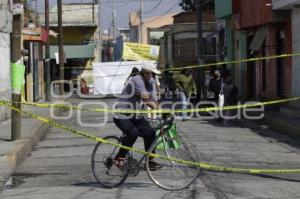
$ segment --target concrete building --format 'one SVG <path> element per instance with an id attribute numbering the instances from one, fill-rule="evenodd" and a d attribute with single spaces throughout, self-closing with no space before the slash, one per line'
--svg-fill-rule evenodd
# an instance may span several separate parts
<path id="1" fill-rule="evenodd" d="M 0 72 L 0 80 L 1 84 L 0 89 L 0 99 L 5 100 L 10 100 L 11 98 L 11 94 L 10 73 L 10 34 L 12 30 L 12 16 L 9 7 L 9 2 L 11 1 L 6 0 L 3 1 L 1 1 L 0 12 Z M 4 106 L 0 106 L 0 121 L 5 120 L 10 117 L 10 109 Z"/>
<path id="2" fill-rule="evenodd" d="M 40 27 L 38 27 L 34 24 L 29 24 L 23 28 L 22 33 L 23 43 L 24 49 L 28 50 L 28 60 L 24 63 L 26 67 L 25 74 L 25 84 L 24 89 L 25 98 L 28 102 L 32 102 L 37 101 L 41 99 L 45 96 L 44 88 L 45 88 L 44 64 L 43 53 L 44 53 L 43 44 L 45 44 L 48 39 L 48 36 L 46 30 Z"/>
<path id="3" fill-rule="evenodd" d="M 140 34 L 142 34 L 142 41 L 141 43 L 147 44 L 154 43 L 153 39 L 157 39 L 157 35 L 163 36 L 163 32 L 156 30 L 161 27 L 173 24 L 173 16 L 177 14 L 178 13 L 165 14 L 167 15 L 153 17 L 145 19 L 144 18 L 141 33 L 139 29 L 140 19 L 139 14 L 136 12 L 131 12 L 129 15 L 129 20 L 130 38 L 130 42 L 139 42 Z"/>
<path id="4" fill-rule="evenodd" d="M 65 80 L 76 79 L 83 71 L 82 67 L 91 68 L 93 62 L 99 54 L 96 46 L 99 44 L 98 39 L 99 34 L 98 31 L 98 9 L 96 4 L 92 3 L 73 3 L 69 4 L 62 4 L 62 11 L 64 43 L 64 49 L 66 60 L 65 67 L 74 67 L 73 69 L 69 68 L 65 70 Z M 58 53 L 57 38 L 51 36 L 50 41 L 50 48 L 51 70 L 52 68 L 51 74 L 52 80 L 57 79 L 59 74 L 58 66 L 56 60 L 55 53 Z M 50 9 L 50 29 L 58 34 L 57 5 Z M 42 20 L 45 17 L 41 17 Z M 76 67 L 80 67 L 77 70 Z"/>
<path id="5" fill-rule="evenodd" d="M 291 40 L 292 48 L 292 52 L 296 53 L 300 53 L 300 0 L 273 0 L 272 5 L 273 3 L 273 9 L 277 12 L 288 11 L 290 15 L 289 16 L 288 21 L 290 21 L 290 25 L 292 37 L 292 42 Z M 300 82 L 300 57 L 296 56 L 292 58 L 292 87 L 291 92 L 292 96 L 300 96 L 300 86 L 299 88 Z"/>
<path id="6" fill-rule="evenodd" d="M 246 58 L 246 37 L 243 33 L 238 30 L 238 24 L 236 19 L 240 18 L 239 17 L 239 0 L 215 0 L 215 15 L 217 20 L 218 26 L 218 30 L 220 37 L 219 49 L 224 49 L 221 51 L 224 61 L 229 61 L 237 59 L 241 59 Z M 241 85 L 242 81 L 239 81 L 239 77 L 244 76 L 246 66 L 243 64 L 237 64 L 235 65 L 231 64 L 227 64 L 227 68 L 231 70 L 232 74 L 235 78 L 236 82 L 240 89 L 244 86 Z M 238 45 L 238 47 L 234 45 Z"/>
<path id="7" fill-rule="evenodd" d="M 292 35 L 287 13 L 281 12 L 276 13 L 272 11 L 272 0 L 215 0 L 216 17 L 225 20 L 226 28 L 225 27 L 226 39 L 225 45 L 226 51 L 226 58 L 228 61 L 249 58 L 271 56 L 277 54 L 292 53 L 291 42 Z M 291 58 L 285 58 L 283 59 L 274 59 L 252 62 L 236 64 L 230 64 L 229 66 L 241 93 L 242 99 L 268 100 L 282 98 L 286 98 L 291 96 Z"/>
<path id="8" fill-rule="evenodd" d="M 300 10 L 298 7 L 300 1 L 291 0 L 215 0 L 216 17 L 225 21 L 225 36 L 226 60 L 236 60 L 255 57 L 271 56 L 275 54 L 294 53 L 300 53 L 300 47 L 299 27 L 300 23 Z M 251 99 L 260 100 L 272 100 L 300 95 L 299 81 L 300 70 L 299 68 L 300 60 L 299 56 L 280 59 L 274 59 L 229 65 L 232 69 L 235 81 L 239 88 L 241 95 L 241 100 L 247 100 Z M 288 105 L 266 106 L 265 122 L 273 129 L 287 134 L 293 136 L 299 136 L 299 127 L 298 127 L 300 115 L 299 103 L 291 103 Z"/>
<path id="9" fill-rule="evenodd" d="M 174 24 L 167 27 L 169 30 L 165 32 L 164 38 L 164 49 L 165 61 L 171 66 L 181 67 L 182 66 L 195 65 L 198 63 L 197 52 L 197 42 L 198 38 L 196 12 L 183 12 L 173 16 L 174 20 Z M 216 61 L 216 43 L 217 39 L 216 28 L 216 23 L 214 13 L 210 13 L 206 12 L 203 17 L 203 38 L 202 38 L 204 50 L 204 62 L 209 63 Z"/>
<path id="10" fill-rule="evenodd" d="M 288 28 L 291 32 L 290 34 L 291 36 L 291 52 L 296 53 L 300 53 L 300 0 L 272 0 L 273 10 L 277 13 L 288 12 L 287 22 L 288 24 L 287 30 Z M 300 96 L 300 56 L 295 56 L 290 58 L 291 64 L 291 75 L 290 79 L 291 83 L 291 96 L 296 97 Z M 299 103 L 290 103 L 290 105 L 285 107 L 281 107 L 281 114 L 287 117 L 292 118 L 300 118 L 300 107 Z"/>

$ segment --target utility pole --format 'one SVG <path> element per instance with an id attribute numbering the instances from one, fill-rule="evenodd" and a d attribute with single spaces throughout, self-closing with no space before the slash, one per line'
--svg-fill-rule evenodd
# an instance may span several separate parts
<path id="1" fill-rule="evenodd" d="M 114 0 L 112 0 L 112 7 L 113 13 L 112 11 L 113 19 L 113 25 L 112 23 L 113 27 L 113 31 L 112 29 L 113 33 L 112 31 L 113 35 L 113 41 L 114 43 L 115 39 L 116 34 L 115 36 L 116 22 L 115 24 L 116 20 L 115 17 L 116 19 L 116 12 L 115 7 Z"/>
<path id="2" fill-rule="evenodd" d="M 112 16 L 113 14 L 112 18 L 113 16 L 112 27 L 113 25 L 112 30 L 113 37 L 112 40 L 112 46 L 113 50 L 112 57 L 112 61 L 115 61 L 115 42 L 116 34 L 115 36 L 116 32 L 115 34 L 116 26 L 116 12 L 115 7 L 114 0 L 112 0 Z"/>
<path id="3" fill-rule="evenodd" d="M 38 13 L 38 11 L 37 13 L 38 9 L 38 0 L 36 0 L 35 4 L 36 16 L 35 21 L 37 24 L 38 21 L 38 16 L 39 18 Z"/>
<path id="4" fill-rule="evenodd" d="M 139 39 L 139 43 L 143 43 L 143 13 L 142 15 L 143 11 L 143 0 L 140 0 L 140 9 L 139 13 L 140 17 L 139 15 L 140 20 L 139 29 L 140 36 Z"/>
<path id="5" fill-rule="evenodd" d="M 195 0 L 196 9 L 197 17 L 197 33 L 198 37 L 197 44 L 197 49 L 198 64 L 199 66 L 204 64 L 203 58 L 204 58 L 203 38 L 203 29 L 202 25 L 203 21 L 203 15 L 202 17 L 203 11 L 202 7 L 203 5 L 203 1 L 201 0 Z M 205 69 L 203 68 L 198 68 L 198 80 L 195 82 L 198 82 L 197 88 L 198 88 L 202 89 L 197 91 L 198 101 L 202 95 L 203 97 L 204 95 L 203 91 L 204 89 L 205 73 Z"/>
<path id="6" fill-rule="evenodd" d="M 58 12 L 58 21 L 59 35 L 58 39 L 59 53 L 59 80 L 61 81 L 59 93 L 61 96 L 64 95 L 64 82 L 63 84 L 64 76 L 64 58 L 63 41 L 63 35 L 62 18 L 62 0 L 57 0 Z"/>
<path id="7" fill-rule="evenodd" d="M 99 62 L 102 62 L 102 35 L 101 20 L 101 0 L 98 0 L 98 32 L 99 30 L 98 35 L 98 44 L 99 56 L 98 54 L 99 58 Z"/>
<path id="8" fill-rule="evenodd" d="M 17 15 L 13 15 L 13 19 L 11 39 L 11 63 L 15 63 L 20 60 L 22 55 L 21 52 L 22 42 L 21 37 L 21 33 L 23 24 L 22 23 L 23 19 L 22 18 L 22 14 L 15 14 Z M 21 113 L 18 112 L 14 110 L 12 110 L 11 121 L 11 138 L 13 142 L 21 137 Z M 21 110 L 21 94 L 13 93 L 12 96 L 12 105 L 17 108 Z M 14 0 L 13 2 L 14 4 L 19 3 L 21 3 L 21 0 Z"/>
<path id="9" fill-rule="evenodd" d="M 45 51 L 45 74 L 44 72 L 46 83 L 46 89 L 45 87 L 46 95 L 46 101 L 51 101 L 50 89 L 51 79 L 50 72 L 51 74 L 50 67 L 50 54 L 49 37 L 49 0 L 45 0 L 45 28 L 47 32 L 48 38 L 46 42 Z"/>

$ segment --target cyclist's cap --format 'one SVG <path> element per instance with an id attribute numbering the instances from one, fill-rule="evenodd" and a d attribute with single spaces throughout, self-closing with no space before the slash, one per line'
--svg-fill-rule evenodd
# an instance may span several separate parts
<path id="1" fill-rule="evenodd" d="M 157 69 L 156 64 L 155 62 L 144 62 L 142 67 L 141 70 L 150 71 L 156 74 L 161 74 L 161 72 Z"/>

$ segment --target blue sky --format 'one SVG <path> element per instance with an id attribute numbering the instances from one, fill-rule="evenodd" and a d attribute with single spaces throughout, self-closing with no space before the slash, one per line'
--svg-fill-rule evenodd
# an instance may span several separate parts
<path id="1" fill-rule="evenodd" d="M 164 14 L 177 12 L 181 11 L 181 7 L 179 5 L 180 0 L 144 0 L 144 18 L 163 15 Z M 128 26 L 129 12 L 134 11 L 138 11 L 140 6 L 139 0 L 115 0 L 115 7 L 117 15 L 116 18 L 116 23 L 118 28 L 127 28 Z M 102 0 L 102 26 L 103 30 L 107 29 L 111 26 L 112 18 L 112 0 Z M 90 0 L 62 0 L 63 3 L 80 2 L 93 2 Z M 44 11 L 44 0 L 38 0 L 38 6 L 37 4 L 38 9 L 42 12 Z M 54 6 L 58 0 L 50 0 L 50 6 Z M 32 0 L 32 5 L 35 6 L 35 0 Z M 153 10 L 156 6 L 157 8 Z"/>

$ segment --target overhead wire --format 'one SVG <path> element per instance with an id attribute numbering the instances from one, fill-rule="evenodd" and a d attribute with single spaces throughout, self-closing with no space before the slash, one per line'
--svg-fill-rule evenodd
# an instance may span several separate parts
<path id="1" fill-rule="evenodd" d="M 142 14 L 148 14 L 152 12 L 157 8 L 160 6 L 163 1 L 161 0 L 156 4 L 158 5 L 156 5 L 150 10 L 146 12 L 142 12 Z"/>
<path id="2" fill-rule="evenodd" d="M 175 4 L 169 8 L 169 9 L 159 16 L 158 16 L 153 19 L 149 21 L 145 21 L 145 23 L 150 23 L 159 19 L 173 10 L 178 4 L 180 0 L 177 0 Z"/>

